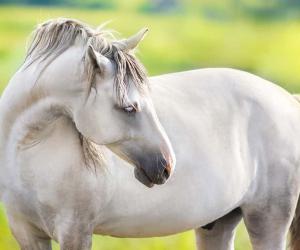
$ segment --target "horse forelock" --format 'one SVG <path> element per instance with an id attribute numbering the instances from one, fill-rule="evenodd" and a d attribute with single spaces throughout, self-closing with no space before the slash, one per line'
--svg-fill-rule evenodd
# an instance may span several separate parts
<path id="1" fill-rule="evenodd" d="M 60 18 L 58 19 L 51 20 L 39 25 L 33 33 L 33 38 L 26 55 L 25 62 L 25 66 L 28 67 L 33 63 L 37 61 L 46 61 L 47 59 L 46 67 L 55 59 L 78 41 L 86 47 L 91 44 L 95 50 L 115 63 L 116 67 L 114 86 L 118 102 L 123 103 L 127 96 L 130 81 L 136 86 L 139 91 L 142 91 L 147 84 L 147 77 L 146 70 L 136 57 L 131 52 L 122 50 L 116 45 L 117 41 L 114 36 L 112 31 L 103 29 L 104 24 L 95 29 L 88 26 L 88 25 L 77 20 L 71 19 Z M 85 67 L 86 67 L 85 72 L 90 85 L 91 85 L 95 75 L 97 73 L 97 69 L 87 57 L 87 52 L 83 59 Z"/>
<path id="2" fill-rule="evenodd" d="M 124 51 L 118 48 L 115 43 L 116 41 L 109 39 L 113 37 L 111 33 L 106 31 L 96 33 L 96 35 L 92 36 L 88 39 L 88 44 L 92 45 L 93 48 L 102 55 L 110 59 L 115 65 L 116 72 L 115 73 L 114 87 L 118 102 L 122 105 L 126 99 L 128 90 L 130 85 L 129 82 L 131 82 L 137 87 L 138 91 L 142 92 L 144 88 L 148 86 L 147 75 L 146 71 L 144 67 L 134 55 L 128 51 Z M 96 72 L 97 67 L 90 62 L 87 58 L 84 58 L 85 64 L 87 68 L 89 83 L 91 85 L 97 70 Z"/>

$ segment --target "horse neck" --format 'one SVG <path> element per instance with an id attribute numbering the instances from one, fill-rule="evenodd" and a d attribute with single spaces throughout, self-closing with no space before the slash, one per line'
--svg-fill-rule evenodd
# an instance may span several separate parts
<path id="1" fill-rule="evenodd" d="M 55 61 L 45 70 L 44 74 L 40 77 L 38 82 L 36 82 L 37 76 L 34 74 L 35 70 L 21 70 L 15 74 L 5 91 L 3 96 L 0 100 L 0 121 L 3 125 L 0 129 L 0 148 L 5 149 L 8 143 L 11 142 L 16 146 L 21 145 L 21 147 L 35 144 L 41 139 L 45 139 L 44 136 L 55 136 L 54 134 L 49 133 L 49 129 L 53 123 L 60 124 L 59 128 L 72 133 L 72 137 L 80 143 L 86 164 L 101 164 L 97 156 L 101 159 L 100 149 L 87 139 L 81 136 L 74 123 L 73 123 L 69 105 L 73 100 L 73 96 L 78 95 L 78 88 L 65 84 L 65 82 L 70 82 L 79 85 L 78 81 L 79 77 L 75 73 L 73 65 L 67 65 L 63 68 L 65 60 L 70 58 L 70 54 L 74 52 L 70 50 L 71 53 L 65 53 L 56 63 Z M 66 68 L 65 75 L 70 78 L 60 77 Z M 51 132 L 55 132 L 53 126 Z M 72 64 L 76 63 L 75 59 Z M 75 96 L 74 100 L 78 100 Z"/>
<path id="2" fill-rule="evenodd" d="M 0 122 L 2 125 L 0 129 L 1 141 L 2 143 L 6 142 L 11 132 L 11 130 L 15 123 L 19 115 L 27 108 L 28 104 L 29 100 L 30 90 L 26 88 L 26 84 L 21 84 L 25 82 L 22 79 L 23 75 L 26 82 L 26 76 L 18 71 L 13 77 L 6 88 L 1 98 L 0 105 Z M 33 98 L 31 102 L 34 102 Z"/>
<path id="3" fill-rule="evenodd" d="M 33 145 L 43 139 L 47 136 L 51 136 L 51 126 L 61 118 L 66 118 L 63 120 L 70 120 L 62 106 L 58 104 L 54 98 L 44 96 L 36 90 L 23 87 L 22 82 L 16 82 L 22 76 L 15 76 L 13 79 L 7 90 L 1 100 L 0 117 L 0 121 L 3 125 L 0 129 L 0 136 L 1 140 L 0 147 L 2 153 L 6 151 L 9 148 L 15 150 Z M 70 128 L 67 127 L 63 129 L 72 129 L 74 130 L 72 122 L 68 122 L 71 124 Z M 0 159 L 6 159 L 5 154 Z"/>
<path id="4" fill-rule="evenodd" d="M 3 125 L 0 129 L 0 137 L 4 142 L 10 134 L 12 128 L 17 121 L 19 117 L 36 106 L 36 103 L 40 105 L 40 101 L 51 96 L 53 105 L 53 100 L 59 96 L 61 100 L 66 98 L 61 96 L 67 93 L 71 94 L 77 90 L 72 85 L 68 85 L 65 83 L 72 82 L 70 83 L 76 82 L 77 77 L 76 70 L 80 70 L 79 63 L 80 57 L 75 53 L 79 51 L 78 50 L 69 49 L 58 58 L 50 63 L 46 61 L 42 62 L 36 62 L 28 67 L 24 64 L 21 68 L 12 78 L 4 92 L 0 100 L 0 121 Z M 43 107 L 44 111 L 48 109 L 44 105 Z"/>
<path id="5" fill-rule="evenodd" d="M 75 131 L 72 121 L 68 117 L 65 110 L 58 104 L 50 98 L 46 98 L 38 101 L 19 115 L 12 129 L 10 141 L 17 145 L 18 148 L 22 148 L 35 145 L 35 144 L 39 143 L 42 139 L 46 139 L 46 137 L 50 137 L 53 132 L 55 123 L 59 122 L 65 125 L 59 127 L 65 130 L 69 128 Z"/>

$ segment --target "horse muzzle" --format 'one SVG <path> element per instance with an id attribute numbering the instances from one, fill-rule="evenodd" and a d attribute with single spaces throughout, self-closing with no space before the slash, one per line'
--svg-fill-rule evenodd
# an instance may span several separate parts
<path id="1" fill-rule="evenodd" d="M 166 149 L 161 147 L 157 150 L 144 147 L 140 145 L 134 147 L 130 146 L 126 143 L 122 143 L 120 144 L 115 144 L 109 145 L 109 148 L 120 157 L 126 161 L 132 164 L 135 168 L 134 172 L 136 179 L 148 187 L 152 187 L 155 184 L 160 185 L 165 183 L 172 174 L 175 167 L 176 159 L 172 150 L 172 148 L 166 147 Z"/>
<path id="2" fill-rule="evenodd" d="M 135 168 L 135 178 L 148 187 L 152 187 L 155 183 L 156 184 L 160 185 L 165 183 L 170 176 L 172 169 L 173 165 L 171 161 L 165 158 L 162 154 L 158 153 L 154 153 L 146 155 L 142 157 L 135 157 L 133 156 L 136 167 Z"/>

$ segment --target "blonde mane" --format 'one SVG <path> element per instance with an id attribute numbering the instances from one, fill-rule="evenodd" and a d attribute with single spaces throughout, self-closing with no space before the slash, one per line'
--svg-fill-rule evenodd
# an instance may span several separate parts
<path id="1" fill-rule="evenodd" d="M 134 55 L 127 51 L 123 51 L 116 45 L 118 41 L 114 37 L 110 31 L 104 30 L 102 28 L 94 29 L 83 23 L 72 19 L 59 18 L 51 20 L 39 25 L 33 33 L 33 37 L 25 58 L 25 68 L 29 67 L 35 62 L 46 62 L 45 67 L 41 70 L 41 74 L 50 63 L 72 46 L 78 41 L 86 47 L 86 52 L 90 44 L 95 50 L 111 60 L 116 66 L 114 86 L 118 102 L 122 104 L 126 98 L 129 86 L 130 79 L 140 91 L 147 85 L 147 77 L 146 72 L 143 66 Z M 91 165 L 95 166 L 99 165 L 101 161 L 101 155 L 95 144 L 79 133 L 79 137 L 82 146 L 84 159 L 89 167 Z M 95 76 L 98 71 L 96 65 L 92 64 L 88 57 L 87 51 L 82 59 L 85 66 L 85 74 L 91 87 Z"/>
<path id="2" fill-rule="evenodd" d="M 71 19 L 60 18 L 58 19 L 51 20 L 39 25 L 33 33 L 33 38 L 26 55 L 25 62 L 26 67 L 37 61 L 47 61 L 46 67 L 60 55 L 73 45 L 74 45 L 75 41 L 81 41 L 87 48 L 90 44 L 97 52 L 110 59 L 115 63 L 116 67 L 115 81 L 114 85 L 118 101 L 122 104 L 126 98 L 130 79 L 134 83 L 139 90 L 143 90 L 144 85 L 147 85 L 147 77 L 146 70 L 136 57 L 128 51 L 124 51 L 115 45 L 119 42 L 114 37 L 111 32 L 102 28 L 94 29 L 79 21 Z M 87 52 L 83 59 L 85 63 L 86 69 L 85 71 L 91 84 L 97 71 L 97 69 L 87 57 Z"/>

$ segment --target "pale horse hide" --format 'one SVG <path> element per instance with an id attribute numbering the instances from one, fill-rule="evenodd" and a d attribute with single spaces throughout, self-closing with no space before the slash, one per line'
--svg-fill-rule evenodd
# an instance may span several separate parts
<path id="1" fill-rule="evenodd" d="M 105 161 L 98 167 L 97 154 L 85 154 L 84 143 L 80 135 L 88 134 L 76 124 L 78 117 L 62 113 L 58 116 L 51 116 L 38 110 L 26 119 L 21 117 L 16 126 L 10 125 L 10 129 L 20 131 L 17 135 L 10 131 L 7 140 L 3 131 L 1 135 L 1 163 L 3 190 L 2 199 L 5 205 L 11 228 L 22 249 L 51 249 L 50 238 L 58 241 L 63 250 L 90 250 L 92 233 L 122 237 L 147 237 L 168 235 L 195 228 L 198 250 L 234 250 L 235 227 L 243 217 L 245 222 L 254 250 L 284 250 L 286 245 L 286 237 L 291 224 L 291 246 L 293 250 L 300 250 L 300 208 L 296 210 L 299 193 L 300 177 L 299 171 L 300 149 L 300 106 L 293 96 L 274 84 L 248 73 L 231 69 L 202 69 L 153 77 L 149 78 L 151 90 L 150 95 L 161 123 L 173 145 L 176 157 L 176 168 L 166 184 L 158 186 L 152 184 L 165 182 L 157 181 L 144 170 L 136 171 L 119 158 L 105 147 L 98 147 Z M 69 71 L 77 66 L 79 61 L 72 61 L 79 46 L 75 43 L 44 69 L 34 88 L 26 73 L 44 62 L 35 63 L 20 71 L 11 83 L 23 88 L 17 96 L 13 90 L 7 98 L 6 90 L 1 101 L 1 122 L 8 123 L 3 114 L 12 110 L 4 100 L 16 101 L 28 92 L 40 88 L 53 79 L 52 84 L 56 87 L 69 86 L 74 79 Z M 93 36 L 96 32 L 88 32 L 88 28 L 76 22 L 64 22 L 52 21 L 43 26 L 45 30 L 40 39 L 47 35 L 48 26 L 55 25 L 68 32 L 77 27 L 82 27 L 75 37 L 78 42 L 86 36 L 95 39 L 92 57 L 97 66 L 89 95 L 96 95 L 93 89 L 97 89 L 97 95 L 101 95 L 109 87 L 100 81 L 105 73 L 101 62 L 109 60 L 115 67 L 120 64 L 110 51 L 126 47 L 126 41 L 112 42 L 108 49 L 102 49 L 99 42 L 107 42 L 101 33 Z M 123 147 L 123 139 L 114 144 L 94 140 L 97 144 L 104 145 L 131 163 L 136 148 L 129 153 Z M 128 122 L 134 128 L 145 110 L 138 99 L 133 106 L 138 108 L 130 111 Z M 96 131 L 99 122 L 81 114 Z M 107 128 L 102 136 L 110 133 L 110 129 L 120 130 L 112 124 L 106 124 Z M 71 90 L 70 97 L 77 93 L 69 88 L 56 95 L 62 96 Z M 87 168 L 85 164 L 91 157 L 96 166 Z M 55 76 L 54 69 L 63 73 L 63 81 Z M 103 107 L 99 106 L 98 111 L 101 117 Z M 31 104 L 33 110 L 36 103 L 35 99 Z M 140 155 L 148 153 L 141 149 Z M 134 174 L 141 182 L 136 181 Z M 28 84 L 30 90 L 23 85 Z"/>
<path id="2" fill-rule="evenodd" d="M 89 217 L 89 223 L 97 217 L 110 197 L 110 191 L 102 197 L 102 192 L 108 183 L 103 179 L 104 175 L 95 168 L 101 168 L 101 147 L 108 147 L 125 160 L 135 167 L 135 177 L 147 186 L 165 183 L 174 170 L 175 158 L 170 142 L 158 119 L 149 94 L 148 82 L 144 68 L 131 52 L 145 35 L 146 29 L 127 39 L 112 42 L 108 39 L 109 33 L 94 30 L 76 20 L 59 19 L 47 22 L 39 26 L 35 32 L 24 63 L 18 72 L 14 75 L 4 92 L 0 104 L 0 162 L 1 170 L 0 185 L 1 197 L 6 209 L 11 229 L 22 249 L 46 249 L 50 247 L 44 237 L 46 235 L 59 241 L 62 249 L 79 249 L 74 241 L 69 239 L 71 231 L 80 229 L 82 234 L 91 236 L 93 229 L 89 226 L 88 233 L 75 221 L 82 216 L 81 224 L 85 225 Z M 84 211 L 92 206 L 89 195 L 101 190 L 101 196 L 94 208 L 95 218 Z"/>

